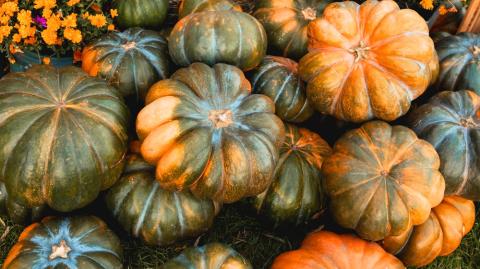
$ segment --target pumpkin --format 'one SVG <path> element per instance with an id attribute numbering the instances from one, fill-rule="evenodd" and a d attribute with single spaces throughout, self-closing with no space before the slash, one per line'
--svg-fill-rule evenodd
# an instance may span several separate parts
<path id="1" fill-rule="evenodd" d="M 28 208 L 15 202 L 8 198 L 8 195 L 6 191 L 4 183 L 0 181 L 0 213 L 8 216 L 14 223 L 21 224 L 32 223 L 30 222 L 36 221 L 40 219 L 44 213 L 45 207 L 41 206 L 32 208 Z"/>
<path id="2" fill-rule="evenodd" d="M 159 30 L 167 16 L 169 4 L 169 0 L 113 0 L 112 7 L 118 11 L 118 16 L 115 23 L 123 29 L 138 27 Z"/>
<path id="3" fill-rule="evenodd" d="M 241 255 L 233 249 L 226 245 L 219 243 L 211 243 L 200 247 L 186 249 L 178 256 L 164 264 L 160 269 L 189 269 L 193 268 L 212 269 L 225 269 L 229 268 L 234 269 L 253 269 L 249 262 Z"/>
<path id="4" fill-rule="evenodd" d="M 184 18 L 177 23 L 171 33 L 169 40 L 169 51 L 173 61 L 180 66 L 187 66 L 195 62 L 202 62 L 211 65 L 218 63 L 225 63 L 235 65 L 244 70 L 248 70 L 252 69 L 258 65 L 266 54 L 267 44 L 267 40 L 265 31 L 262 26 L 255 18 L 248 14 L 233 10 L 228 10 L 224 11 L 209 11 L 198 13 L 194 13 Z"/>
<path id="5" fill-rule="evenodd" d="M 417 138 L 414 132 L 405 126 L 392 126 L 382 121 L 373 121 L 363 124 L 360 128 L 352 130 L 341 136 L 334 146 L 332 155 L 325 160 L 322 167 L 322 171 L 325 178 L 326 191 L 331 200 L 331 209 L 337 223 L 346 228 L 354 229 L 363 238 L 374 241 L 381 240 L 388 236 L 401 234 L 415 225 L 419 225 L 428 219 L 431 209 L 439 204 L 443 198 L 445 187 L 445 181 L 439 171 L 440 163 L 439 157 L 432 145 L 425 141 Z"/>
<path id="6" fill-rule="evenodd" d="M 31 208 L 45 204 L 58 211 L 69 211 L 85 206 L 96 198 L 99 192 L 112 186 L 120 175 L 124 165 L 127 137 L 128 110 L 119 94 L 102 80 L 90 77 L 79 68 L 69 67 L 59 69 L 49 66 L 38 65 L 20 73 L 10 73 L 0 80 L 0 127 L 2 131 L 0 136 L 0 177 L 5 183 L 6 189 L 10 198 L 20 204 Z"/>
<path id="7" fill-rule="evenodd" d="M 179 18 L 183 18 L 192 13 L 202 12 L 207 11 L 213 11 L 232 10 L 236 10 L 241 12 L 242 10 L 241 6 L 237 5 L 236 3 L 229 0 L 181 0 L 179 8 Z"/>
<path id="8" fill-rule="evenodd" d="M 430 33 L 445 32 L 453 34 L 457 32 L 458 28 L 466 14 L 467 9 L 465 3 L 460 0 L 442 0 L 440 5 L 436 8 L 434 12 L 427 22 L 429 26 Z M 448 10 L 453 9 L 457 10 L 454 12 L 448 12 L 444 14 L 443 13 L 442 9 L 446 9 Z"/>
<path id="9" fill-rule="evenodd" d="M 267 33 L 269 45 L 277 54 L 294 59 L 299 59 L 307 53 L 308 38 L 307 33 L 307 25 L 321 15 L 324 9 L 329 4 L 334 0 L 292 0 L 288 1 L 270 0 L 257 0 L 255 6 L 255 10 L 254 15 L 260 22 L 264 26 Z"/>
<path id="10" fill-rule="evenodd" d="M 275 110 L 277 115 L 283 120 L 291 122 L 302 122 L 308 119 L 313 113 L 313 109 L 306 96 L 305 85 L 298 75 L 297 70 L 297 63 L 287 58 L 271 56 L 266 56 L 261 63 L 255 70 L 251 79 L 253 90 L 256 93 L 264 94 L 272 98 L 275 103 Z"/>
<path id="11" fill-rule="evenodd" d="M 317 134 L 306 129 L 287 124 L 286 127 L 286 137 L 285 141 L 280 149 L 280 157 L 273 178 L 273 182 L 266 191 L 252 199 L 252 203 L 258 214 L 265 217 L 276 226 L 285 224 L 300 225 L 310 220 L 315 213 L 322 211 L 326 208 L 325 194 L 322 185 L 320 172 L 324 158 L 331 154 L 331 149 L 327 143 Z"/>
<path id="12" fill-rule="evenodd" d="M 299 74 L 307 83 L 307 95 L 315 108 L 322 113 L 332 115 L 339 119 L 347 121 L 360 122 L 375 118 L 391 121 L 408 112 L 411 101 L 422 94 L 435 76 L 433 75 L 438 67 L 433 42 L 428 35 L 428 27 L 424 19 L 413 10 L 400 8 L 394 1 L 388 0 L 384 1 L 368 0 L 360 5 L 351 1 L 332 3 L 326 7 L 322 16 L 308 25 L 309 53 L 299 61 Z"/>
<path id="13" fill-rule="evenodd" d="M 457 35 L 450 35 L 440 39 L 435 43 L 440 63 L 440 72 L 436 87 L 439 90 L 458 90 L 469 89 L 474 91 L 478 94 L 480 94 L 480 35 L 471 33 L 461 33 Z"/>
<path id="14" fill-rule="evenodd" d="M 106 197 L 106 203 L 115 218 L 123 227 L 127 231 L 135 237 L 139 237 L 148 244 L 155 245 L 166 245 L 182 239 L 199 235 L 204 232 L 212 225 L 214 217 L 219 208 L 218 204 L 209 200 L 196 199 L 190 192 L 171 192 L 161 189 L 155 178 L 155 168 L 144 161 L 140 156 L 133 154 L 128 157 L 126 167 L 121 178 L 109 191 Z"/>
<path id="15" fill-rule="evenodd" d="M 117 236 L 109 229 L 103 221 L 96 217 L 92 216 L 78 216 L 65 218 L 53 217 L 46 217 L 41 222 L 30 225 L 22 232 L 17 242 L 10 251 L 3 265 L 2 269 L 17 269 L 32 268 L 36 269 L 59 268 L 71 269 L 84 268 L 101 269 L 105 268 L 118 269 L 123 268 L 122 262 L 122 252 L 121 243 Z"/>
<path id="16" fill-rule="evenodd" d="M 477 147 L 480 137 L 480 96 L 471 91 L 460 91 L 456 92 L 444 91 L 431 98 L 429 102 L 414 110 L 411 114 L 409 120 L 409 124 L 418 135 L 432 144 L 440 156 L 441 162 L 440 170 L 445 177 L 446 185 L 445 193 L 448 195 L 458 195 L 469 199 L 480 200 L 480 148 Z"/>
<path id="17" fill-rule="evenodd" d="M 107 80 L 109 84 L 118 89 L 123 96 L 135 96 L 137 100 L 143 100 L 148 90 L 153 84 L 159 80 L 167 78 L 169 74 L 169 60 L 167 43 L 166 39 L 157 32 L 146 30 L 139 28 L 132 28 L 122 32 L 111 32 L 99 38 L 83 49 L 82 58 L 82 66 L 83 70 L 92 76 L 96 76 Z"/>
<path id="18" fill-rule="evenodd" d="M 352 235 L 340 235 L 327 231 L 320 231 L 309 234 L 302 243 L 300 249 L 284 253 L 277 257 L 274 261 L 271 269 L 334 269 L 401 269 L 405 268 L 401 262 L 392 255 L 386 252 L 376 243 L 362 240 Z"/>
<path id="19" fill-rule="evenodd" d="M 437 256 L 446 256 L 452 253 L 460 244 L 462 239 L 472 228 L 475 222 L 475 207 L 473 202 L 457 196 L 444 197 L 443 203 L 432 209 L 430 216 L 426 222 L 418 226 L 413 227 L 409 230 L 399 236 L 389 237 L 385 238 L 382 244 L 387 251 L 396 255 L 402 260 L 405 265 L 419 267 L 424 266 L 432 262 Z"/>

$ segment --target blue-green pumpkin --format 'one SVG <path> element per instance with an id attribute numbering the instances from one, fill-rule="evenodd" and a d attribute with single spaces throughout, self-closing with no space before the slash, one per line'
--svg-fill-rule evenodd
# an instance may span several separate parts
<path id="1" fill-rule="evenodd" d="M 150 29 L 160 29 L 167 16 L 169 4 L 169 0 L 112 0 L 112 7 L 118 10 L 118 16 L 116 19 L 116 24 L 120 26 L 120 28 L 125 29 L 133 27 L 140 27 Z"/>
<path id="2" fill-rule="evenodd" d="M 46 210 L 44 206 L 35 207 L 31 208 L 26 207 L 17 203 L 11 199 L 9 199 L 4 183 L 0 181 L 0 214 L 8 216 L 9 219 L 18 224 L 28 224 L 41 218 Z"/>

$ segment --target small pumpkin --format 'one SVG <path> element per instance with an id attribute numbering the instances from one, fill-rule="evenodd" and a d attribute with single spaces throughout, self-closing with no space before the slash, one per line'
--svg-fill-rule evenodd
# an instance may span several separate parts
<path id="1" fill-rule="evenodd" d="M 426 222 L 420 225 L 414 227 L 402 234 L 397 236 L 385 238 L 382 243 L 384 248 L 389 252 L 399 257 L 405 265 L 410 266 L 421 267 L 431 263 L 439 256 L 446 256 L 452 253 L 460 244 L 462 239 L 472 228 L 475 222 L 475 207 L 472 201 L 456 196 L 450 196 L 444 198 L 441 204 L 432 209 L 430 216 Z"/>
<path id="2" fill-rule="evenodd" d="M 280 157 L 273 178 L 273 182 L 266 191 L 252 199 L 252 204 L 258 214 L 265 217 L 276 226 L 288 224 L 293 225 L 300 225 L 310 220 L 312 216 L 326 208 L 326 201 L 322 183 L 321 170 L 322 163 L 325 158 L 330 155 L 332 150 L 329 146 L 319 135 L 306 129 L 287 124 L 286 127 L 286 138 L 280 150 Z"/>
<path id="3" fill-rule="evenodd" d="M 260 22 L 264 26 L 267 33 L 269 46 L 275 51 L 282 56 L 294 59 L 299 59 L 307 53 L 308 38 L 307 33 L 307 25 L 321 15 L 324 9 L 328 4 L 333 2 L 333 0 L 293 0 L 289 1 L 267 0 L 257 0 L 255 6 L 255 10 L 254 15 Z"/>
<path id="4" fill-rule="evenodd" d="M 251 80 L 254 93 L 264 94 L 270 97 L 274 101 L 276 114 L 283 120 L 291 122 L 302 122 L 308 119 L 313 113 L 313 108 L 307 98 L 305 90 L 305 85 L 298 75 L 297 63 L 287 58 L 272 56 L 266 56 L 258 67 L 254 70 Z"/>
<path id="5" fill-rule="evenodd" d="M 340 235 L 327 231 L 320 231 L 309 234 L 302 243 L 300 249 L 283 253 L 275 259 L 271 268 L 272 269 L 335 269 L 404 269 L 405 267 L 399 260 L 392 255 L 386 252 L 376 243 L 362 240 L 352 235 Z"/>
<path id="6" fill-rule="evenodd" d="M 149 88 L 156 82 L 169 76 L 169 60 L 167 43 L 166 39 L 157 32 L 146 30 L 139 28 L 131 28 L 123 32 L 111 32 L 99 38 L 84 48 L 82 55 L 82 69 L 92 76 L 96 76 L 107 80 L 109 84 L 118 89 L 123 96 L 133 96 L 138 100 L 143 100 Z"/>
<path id="7" fill-rule="evenodd" d="M 35 221 L 39 220 L 43 215 L 45 211 L 45 207 L 41 206 L 32 208 L 28 208 L 15 202 L 8 198 L 8 194 L 7 194 L 5 186 L 3 182 L 0 182 L 0 214 L 4 214 L 15 223 L 20 224 L 26 224 Z"/>
<path id="8" fill-rule="evenodd" d="M 266 54 L 267 44 L 267 40 L 265 31 L 260 23 L 253 17 L 245 13 L 233 10 L 227 10 L 225 11 L 209 11 L 198 13 L 194 13 L 184 18 L 177 23 L 171 33 L 169 40 L 169 51 L 173 61 L 180 66 L 187 66 L 195 62 L 201 62 L 211 65 L 218 63 L 225 63 L 234 65 L 246 71 L 252 69 L 258 65 Z"/>
<path id="9" fill-rule="evenodd" d="M 146 98 L 146 106 L 139 113 L 136 126 L 137 134 L 142 142 L 141 151 L 143 158 L 148 162 L 156 165 L 156 177 L 161 187 L 170 190 L 190 189 L 198 198 L 208 198 L 221 202 L 234 202 L 244 197 L 256 195 L 264 191 L 270 183 L 274 168 L 278 159 L 278 149 L 284 140 L 284 126 L 280 119 L 274 115 L 274 103 L 265 95 L 251 95 L 251 86 L 241 70 L 231 65 L 217 64 L 212 67 L 202 63 L 195 63 L 186 68 L 179 69 L 169 79 L 158 82 L 149 91 Z"/>
<path id="10" fill-rule="evenodd" d="M 388 236 L 401 234 L 408 230 L 414 225 L 419 225 L 428 219 L 431 209 L 439 204 L 443 198 L 445 187 L 445 181 L 439 171 L 440 160 L 433 146 L 424 140 L 418 139 L 413 131 L 403 126 L 392 126 L 382 121 L 373 121 L 363 124 L 360 128 L 352 130 L 341 136 L 335 144 L 332 155 L 325 160 L 322 167 L 322 171 L 325 177 L 326 192 L 331 199 L 331 209 L 337 223 L 346 228 L 354 229 L 363 238 L 374 241 L 381 240 Z"/>
<path id="11" fill-rule="evenodd" d="M 204 232 L 212 225 L 214 218 L 220 207 L 217 203 L 207 200 L 198 199 L 188 192 L 170 192 L 162 189 L 155 179 L 155 167 L 148 164 L 139 155 L 133 154 L 128 157 L 126 166 L 121 179 L 109 191 L 106 197 L 107 206 L 111 211 L 116 220 L 122 225 L 124 229 L 134 236 L 139 237 L 145 242 L 151 245 L 167 245 L 179 240 L 199 235 Z"/>
<path id="12" fill-rule="evenodd" d="M 167 16 L 169 5 L 169 0 L 112 0 L 112 7 L 118 11 L 118 16 L 115 23 L 123 29 L 135 27 L 139 27 L 156 30 L 160 29 Z"/>
<path id="13" fill-rule="evenodd" d="M 31 208 L 45 204 L 58 211 L 70 211 L 85 206 L 96 198 L 99 192 L 112 186 L 120 175 L 124 165 L 127 140 L 127 127 L 129 112 L 121 96 L 103 80 L 90 77 L 78 67 L 68 67 L 59 69 L 49 66 L 38 65 L 19 73 L 10 73 L 0 80 L 0 149 L 0 177 L 4 181 L 9 197 L 21 205 Z"/>
<path id="14" fill-rule="evenodd" d="M 241 6 L 232 1 L 228 0 L 182 0 L 180 3 L 178 13 L 179 11 L 179 17 L 180 19 L 192 13 L 202 12 L 207 11 L 213 11 L 232 10 L 236 10 L 241 12 L 242 10 Z"/>
<path id="15" fill-rule="evenodd" d="M 18 269 L 33 268 L 37 269 L 58 268 L 73 269 L 82 268 L 101 269 L 105 268 L 118 269 L 123 268 L 122 252 L 121 243 L 117 236 L 109 229 L 103 221 L 96 217 L 92 216 L 66 217 L 68 218 L 48 217 L 44 218 L 41 222 L 30 225 L 22 232 L 17 242 L 10 251 L 3 265 L 2 269 Z"/>
<path id="16" fill-rule="evenodd" d="M 189 269 L 193 268 L 212 269 L 225 269 L 229 268 L 234 269 L 253 269 L 249 262 L 241 255 L 233 249 L 226 245 L 219 243 L 211 243 L 200 247 L 186 249 L 178 256 L 164 264 L 160 269 Z"/>
<path id="17" fill-rule="evenodd" d="M 410 9 L 402 9 L 392 0 L 383 1 L 367 0 L 360 5 L 352 1 L 336 2 L 328 5 L 321 17 L 311 22 L 308 27 L 309 53 L 299 61 L 299 74 L 307 83 L 307 95 L 314 107 L 321 113 L 332 115 L 339 119 L 347 121 L 360 122 L 375 118 L 389 121 L 397 119 L 409 110 L 411 102 L 423 93 L 434 78 L 438 68 L 433 41 L 428 35 L 429 31 L 425 20 L 417 13 Z"/>
<path id="18" fill-rule="evenodd" d="M 455 35 L 449 35 L 439 39 L 435 44 L 436 49 L 439 57 L 440 65 L 440 72 L 436 87 L 439 90 L 448 90 L 450 91 L 468 89 L 475 91 L 478 94 L 480 94 L 480 35 L 472 33 L 462 33 Z"/>

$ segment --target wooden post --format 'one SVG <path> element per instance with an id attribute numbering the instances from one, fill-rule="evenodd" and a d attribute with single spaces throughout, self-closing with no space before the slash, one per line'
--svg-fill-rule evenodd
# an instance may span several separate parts
<path id="1" fill-rule="evenodd" d="M 463 21 L 458 29 L 458 32 L 465 32 L 480 33 L 480 0 L 471 0 L 471 1 L 466 14 Z"/>

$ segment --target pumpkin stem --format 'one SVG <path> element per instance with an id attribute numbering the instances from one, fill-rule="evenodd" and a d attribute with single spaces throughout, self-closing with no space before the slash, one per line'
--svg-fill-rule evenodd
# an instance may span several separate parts
<path id="1" fill-rule="evenodd" d="M 125 49 L 123 50 L 126 50 L 127 51 L 136 47 L 136 42 L 132 41 L 128 42 L 121 46 Z"/>
<path id="2" fill-rule="evenodd" d="M 310 7 L 308 7 L 304 9 L 303 8 L 302 13 L 305 19 L 311 21 L 311 20 L 315 20 L 317 16 L 316 15 L 316 10 Z"/>
<path id="3" fill-rule="evenodd" d="M 461 119 L 460 122 L 461 125 L 466 128 L 473 128 L 477 126 L 475 122 L 474 123 L 473 119 L 469 118 L 467 119 Z"/>
<path id="4" fill-rule="evenodd" d="M 53 260 L 57 258 L 58 257 L 65 259 L 69 258 L 68 257 L 68 254 L 71 250 L 71 248 L 67 245 L 65 240 L 61 240 L 59 244 L 57 245 L 52 245 L 52 250 L 50 255 L 49 256 L 49 260 Z"/>
<path id="5" fill-rule="evenodd" d="M 472 52 L 474 56 L 479 56 L 480 54 L 480 47 L 476 46 L 473 46 L 471 49 Z"/>
<path id="6" fill-rule="evenodd" d="M 211 110 L 209 113 L 208 119 L 212 122 L 215 128 L 221 128 L 228 127 L 229 125 L 233 123 L 233 119 L 232 112 L 229 110 Z"/>
<path id="7" fill-rule="evenodd" d="M 370 50 L 370 47 L 366 46 L 363 41 L 361 41 L 358 47 L 349 49 L 348 51 L 353 54 L 354 54 L 355 58 L 355 63 L 359 62 L 361 60 L 366 58 L 369 50 Z"/>

